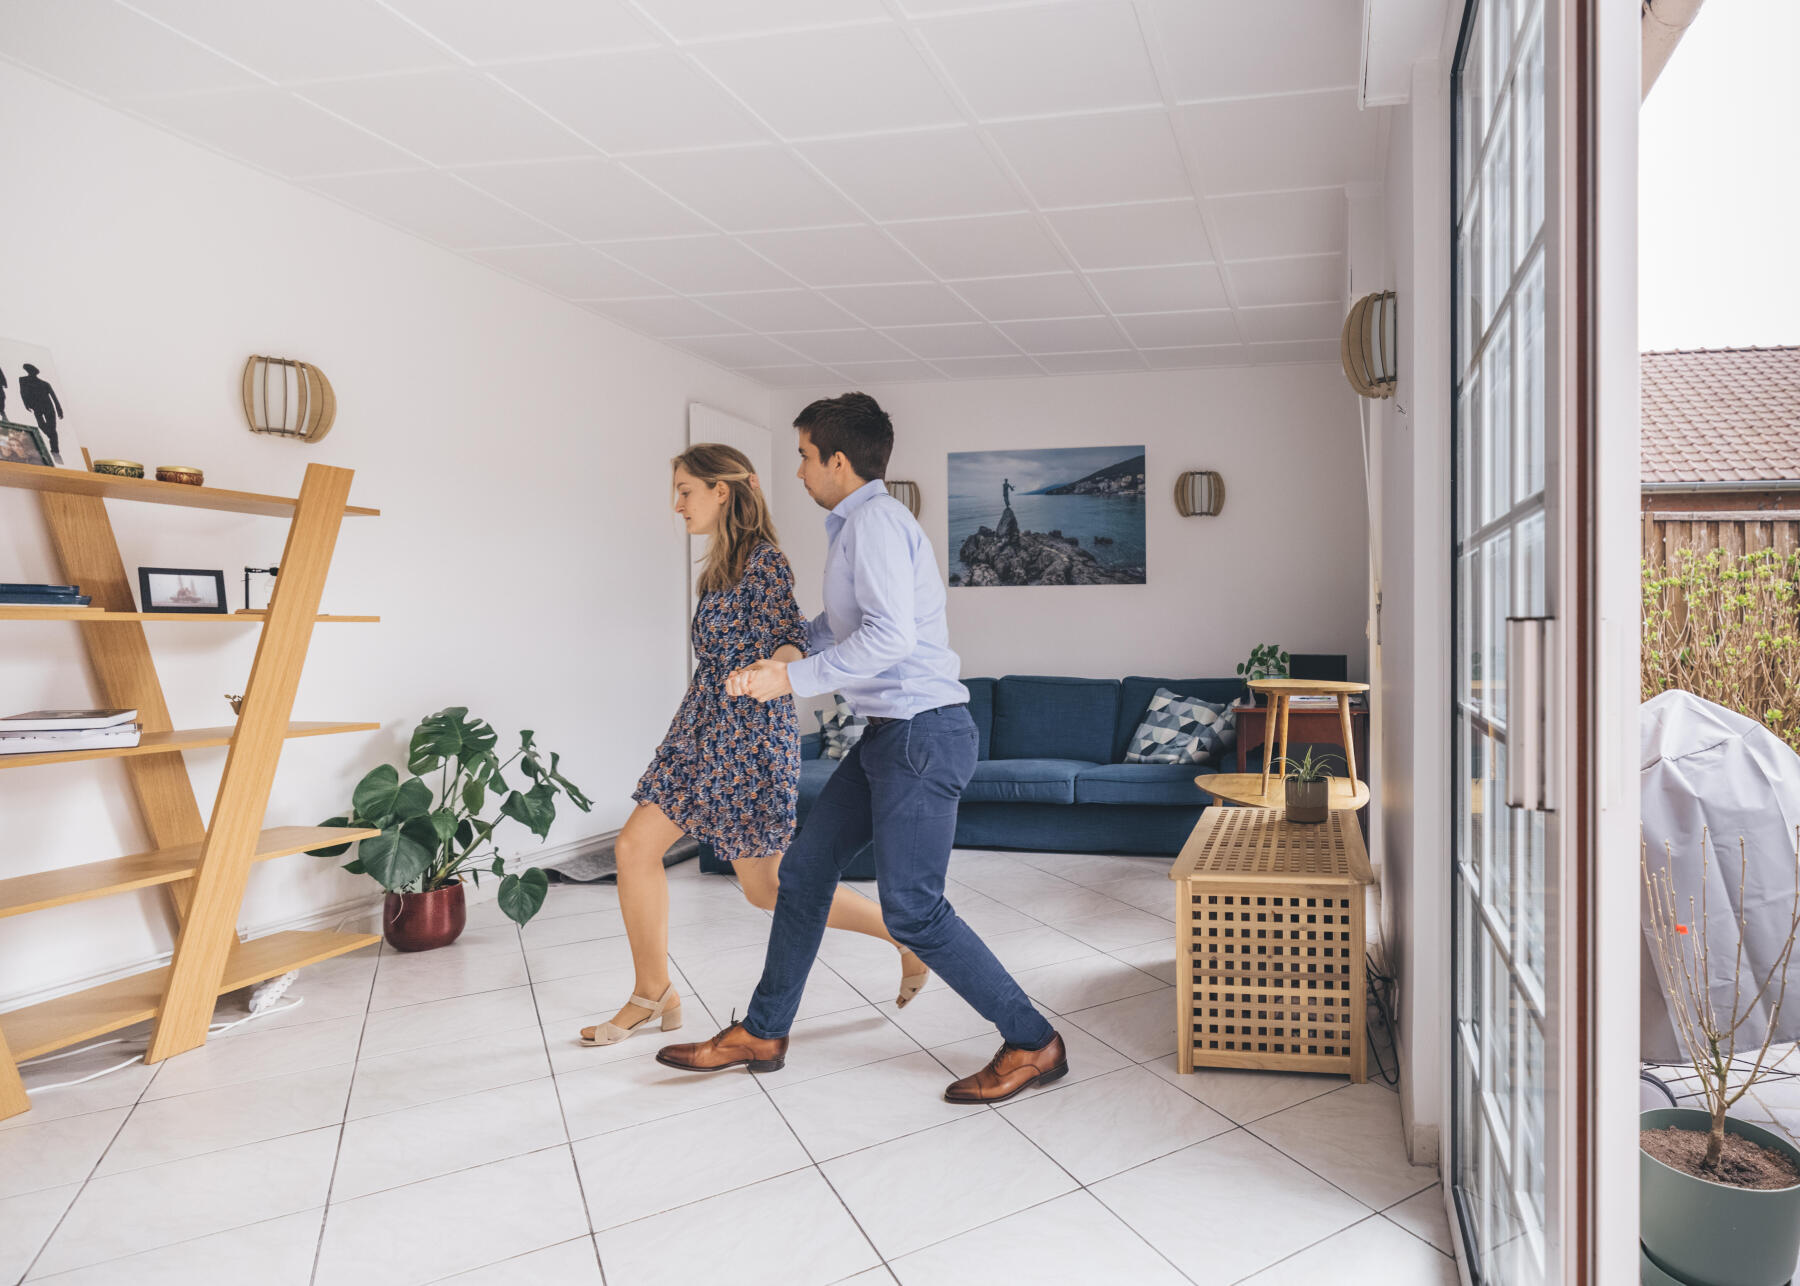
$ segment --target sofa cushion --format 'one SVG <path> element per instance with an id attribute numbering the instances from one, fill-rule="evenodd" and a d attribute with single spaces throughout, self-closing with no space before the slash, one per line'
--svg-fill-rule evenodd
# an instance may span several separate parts
<path id="1" fill-rule="evenodd" d="M 996 679 L 983 677 L 979 678 L 967 678 L 960 680 L 970 693 L 968 709 L 977 729 L 979 738 L 978 759 L 985 760 L 990 758 L 994 716 L 994 692 Z"/>
<path id="2" fill-rule="evenodd" d="M 1076 775 L 1082 770 L 1094 766 L 1090 761 L 1047 758 L 992 759 L 978 762 L 971 780 L 962 793 L 963 802 L 1023 802 L 1073 804 Z"/>
<path id="3" fill-rule="evenodd" d="M 1099 763 L 1116 759 L 1112 746 L 1120 686 L 1118 681 L 1042 676 L 1005 676 L 997 682 L 994 697 L 994 721 L 991 755 L 994 760 L 1037 758 L 1077 760 Z"/>
<path id="4" fill-rule="evenodd" d="M 1159 686 L 1124 756 L 1125 763 L 1202 764 L 1217 765 L 1236 742 L 1234 706 L 1181 696 Z"/>
<path id="5" fill-rule="evenodd" d="M 1196 776 L 1210 775 L 1214 770 L 1193 765 L 1135 763 L 1093 765 L 1080 770 L 1075 779 L 1075 802 L 1079 804 L 1102 804 L 1204 806 L 1211 802 L 1211 796 L 1193 783 Z"/>
<path id="6" fill-rule="evenodd" d="M 842 760 L 868 729 L 867 719 L 857 715 L 844 697 L 837 692 L 831 695 L 832 709 L 814 711 L 819 722 L 823 757 Z"/>
<path id="7" fill-rule="evenodd" d="M 803 817 L 823 789 L 824 785 L 841 765 L 841 760 L 821 758 L 803 759 L 800 765 L 797 811 Z"/>
<path id="8" fill-rule="evenodd" d="M 1248 693 L 1244 681 L 1238 678 L 1212 678 L 1178 679 L 1128 676 L 1117 685 L 1119 698 L 1110 754 L 1105 757 L 1105 762 L 1120 763 L 1158 687 L 1167 688 L 1178 695 L 1216 703 L 1237 701 Z"/>

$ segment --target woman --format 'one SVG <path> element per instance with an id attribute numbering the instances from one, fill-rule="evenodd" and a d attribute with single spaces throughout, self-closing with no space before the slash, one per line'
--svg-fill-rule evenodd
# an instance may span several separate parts
<path id="1" fill-rule="evenodd" d="M 804 655 L 807 625 L 794 597 L 792 576 L 748 457 L 730 446 L 699 443 L 673 460 L 674 506 L 691 535 L 710 536 L 691 633 L 696 669 L 674 720 L 632 796 L 637 805 L 616 841 L 619 898 L 635 968 L 635 992 L 611 1021 L 581 1030 L 582 1045 L 611 1045 L 658 1018 L 664 1032 L 681 1026 L 681 1000 L 668 975 L 668 889 L 661 858 L 684 833 L 709 842 L 718 856 L 731 862 L 747 900 L 766 911 L 776 905 L 779 860 L 795 830 L 799 762 L 797 719 L 792 697 L 765 703 L 724 694 L 727 674 L 766 656 L 792 661 Z M 888 941 L 902 954 L 901 1007 L 917 994 L 929 974 L 923 962 L 891 939 L 876 903 L 840 886 L 828 924 Z"/>

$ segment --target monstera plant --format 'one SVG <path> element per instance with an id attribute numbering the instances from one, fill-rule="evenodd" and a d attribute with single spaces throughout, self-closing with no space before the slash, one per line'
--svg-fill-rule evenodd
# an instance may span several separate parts
<path id="1" fill-rule="evenodd" d="M 504 914 L 522 926 L 540 909 L 547 893 L 547 877 L 537 867 L 510 874 L 491 836 L 509 818 L 543 840 L 555 819 L 559 795 L 586 812 L 592 801 L 559 771 L 559 755 L 537 748 L 532 730 L 520 731 L 518 749 L 502 760 L 494 727 L 461 707 L 450 707 L 422 719 L 411 737 L 405 778 L 391 763 L 370 770 L 355 787 L 349 814 L 328 819 L 323 825 L 380 830 L 380 835 L 361 840 L 356 855 L 343 869 L 373 877 L 388 893 L 384 922 L 390 941 L 404 949 L 420 949 L 396 940 L 396 926 L 418 925 L 453 912 L 434 908 L 454 906 L 455 927 L 448 937 L 425 945 L 443 945 L 461 931 L 463 877 L 478 883 L 484 873 L 500 878 L 497 901 Z M 318 856 L 342 856 L 349 843 L 311 851 Z M 451 891 L 455 894 L 415 906 L 413 902 Z M 518 775 L 517 786 L 507 781 L 509 771 Z M 438 937 L 448 922 L 439 920 Z"/>

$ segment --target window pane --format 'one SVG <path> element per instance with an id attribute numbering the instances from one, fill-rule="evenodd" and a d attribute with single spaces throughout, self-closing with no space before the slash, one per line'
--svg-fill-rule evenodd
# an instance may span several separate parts
<path id="1" fill-rule="evenodd" d="M 1497 323 L 1482 363 L 1486 397 L 1486 412 L 1480 427 L 1485 431 L 1481 465 L 1484 482 L 1483 522 L 1490 522 L 1502 516 L 1511 505 L 1511 457 L 1514 452 L 1514 424 L 1511 321 L 1509 312 L 1503 314 Z"/>
<path id="2" fill-rule="evenodd" d="M 1515 313 L 1523 338 L 1521 348 L 1522 386 L 1518 419 L 1518 456 L 1521 468 L 1514 498 L 1520 501 L 1542 492 L 1545 486 L 1546 419 L 1544 257 L 1540 251 L 1527 271 L 1519 290 Z"/>
<path id="3" fill-rule="evenodd" d="M 1522 241 L 1528 245 L 1543 224 L 1545 191 L 1544 180 L 1544 58 L 1542 25 L 1538 24 L 1532 34 L 1520 68 L 1516 92 L 1521 101 L 1522 112 L 1521 143 L 1522 152 L 1521 183 L 1523 190 L 1522 213 L 1524 223 Z"/>

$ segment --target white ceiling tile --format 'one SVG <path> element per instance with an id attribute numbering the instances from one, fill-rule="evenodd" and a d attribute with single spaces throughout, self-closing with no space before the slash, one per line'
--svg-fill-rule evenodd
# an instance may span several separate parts
<path id="1" fill-rule="evenodd" d="M 1321 186 L 1382 179 L 1384 167 L 1383 128 L 1385 109 L 1358 110 L 1355 91 L 1343 90 L 1198 104 L 1179 109 L 1178 119 L 1193 148 L 1201 181 L 1208 195 Z"/>
<path id="2" fill-rule="evenodd" d="M 654 283 L 614 263 L 587 247 L 571 244 L 498 248 L 471 252 L 473 257 L 502 270 L 540 285 L 566 298 L 581 300 L 654 295 L 660 290 Z"/>
<path id="3" fill-rule="evenodd" d="M 1278 4 L 1247 4 L 1239 0 L 1158 0 L 1154 9 L 1157 34 L 1172 73 L 1172 91 L 1182 101 L 1356 86 L 1362 42 L 1363 6 L 1339 0 L 1283 0 Z"/>
<path id="4" fill-rule="evenodd" d="M 928 275 L 918 264 L 871 225 L 858 225 L 846 227 L 744 234 L 742 240 L 810 286 L 841 286 L 925 280 Z"/>
<path id="5" fill-rule="evenodd" d="M 1230 263 L 1226 268 L 1237 303 L 1240 307 L 1337 301 L 1343 297 L 1345 286 L 1343 256 L 1334 254 Z"/>
<path id="6" fill-rule="evenodd" d="M 1261 364 L 1313 362 L 1337 363 L 1341 355 L 1337 341 L 1302 341 L 1304 342 L 1262 343 L 1249 345 L 1251 360 Z"/>
<path id="7" fill-rule="evenodd" d="M 1246 339 L 1252 342 L 1280 341 L 1285 342 L 1328 340 L 1336 342 L 1341 331 L 1345 309 L 1336 303 L 1325 303 L 1261 308 L 1239 308 L 1238 313 Z"/>
<path id="8" fill-rule="evenodd" d="M 866 323 L 878 327 L 922 325 L 976 320 L 976 313 L 946 287 L 929 283 L 853 286 L 830 289 L 822 292 Z"/>
<path id="9" fill-rule="evenodd" d="M 1185 263 L 1207 263 L 1213 259 L 1198 208 L 1192 201 L 1099 207 L 1054 212 L 1048 217 L 1075 259 L 1084 269 L 1099 269 Z"/>
<path id="10" fill-rule="evenodd" d="M 481 246 L 547 244 L 561 239 L 554 231 L 441 171 L 418 170 L 330 176 L 305 180 L 305 185 L 372 215 L 458 250 Z"/>
<path id="11" fill-rule="evenodd" d="M 1168 114 L 1160 110 L 1000 123 L 989 129 L 1037 203 L 1044 207 L 1085 205 L 1100 200 L 1115 202 L 1160 200 L 1188 197 L 1193 194 Z"/>
<path id="12" fill-rule="evenodd" d="M 957 109 L 903 30 L 892 24 L 815 31 L 695 47 L 692 53 L 778 133 L 790 139 L 930 127 L 961 123 Z"/>
<path id="13" fill-rule="evenodd" d="M 1177 312 L 1121 316 L 1117 319 L 1135 344 L 1144 348 L 1177 347 L 1236 344 L 1240 338 L 1231 310 L 1222 309 L 1211 311 Z"/>
<path id="14" fill-rule="evenodd" d="M 1029 354 L 1112 350 L 1122 347 L 1125 342 L 1112 318 L 1088 317 L 1001 323 L 999 328 Z"/>
<path id="15" fill-rule="evenodd" d="M 947 129 L 815 142 L 801 147 L 802 152 L 871 217 L 879 221 L 1009 212 L 1025 209 L 1025 200 L 971 128 Z"/>
<path id="16" fill-rule="evenodd" d="M 1116 313 L 1146 313 L 1225 308 L 1228 304 L 1218 267 L 1211 264 L 1200 264 L 1093 271 L 1087 276 L 1109 309 Z"/>
<path id="17" fill-rule="evenodd" d="M 838 376 L 826 368 L 814 365 L 788 365 L 768 367 L 739 367 L 740 373 L 765 385 L 788 387 L 805 387 L 835 385 L 841 382 Z"/>
<path id="18" fill-rule="evenodd" d="M 736 37 L 858 23 L 888 21 L 888 15 L 880 0 L 740 0 L 638 0 L 645 12 L 679 41 L 693 41 Z"/>
<path id="19" fill-rule="evenodd" d="M 147 118 L 241 159 L 290 178 L 356 171 L 417 167 L 417 159 L 280 88 L 264 88 L 223 91 L 144 101 L 134 105 L 134 110 Z"/>
<path id="20" fill-rule="evenodd" d="M 953 288 L 987 319 L 997 321 L 1080 316 L 1097 312 L 1095 297 L 1077 273 L 1066 272 L 956 281 Z"/>
<path id="21" fill-rule="evenodd" d="M 1345 247 L 1348 215 L 1343 187 L 1325 187 L 1290 191 L 1261 192 L 1208 199 L 1206 204 L 1220 238 L 1219 252 L 1225 259 L 1248 259 L 1301 254 L 1341 252 Z"/>
<path id="22" fill-rule="evenodd" d="M 372 0 L 306 0 L 303 13 L 297 13 L 290 0 L 132 0 L 133 7 L 265 76 L 281 82 L 426 69 L 454 64 L 456 60 L 446 49 Z"/>
<path id="23" fill-rule="evenodd" d="M 495 75 L 609 154 L 720 146 L 766 141 L 766 133 L 726 94 L 673 50 L 657 48 L 519 63 L 494 69 Z"/>
<path id="24" fill-rule="evenodd" d="M 1041 376 L 1044 372 L 1032 358 L 1022 355 L 986 357 L 942 359 L 933 363 L 953 378 L 1001 378 Z"/>
<path id="25" fill-rule="evenodd" d="M 1143 359 L 1135 350 L 1117 350 L 1101 352 L 1081 353 L 1050 353 L 1038 355 L 1037 361 L 1047 370 L 1054 374 L 1130 371 L 1141 371 L 1146 366 Z"/>
<path id="26" fill-rule="evenodd" d="M 771 144 L 743 147 L 636 156 L 629 161 L 630 167 L 727 230 L 732 232 L 799 228 L 853 222 L 859 217 L 849 204 L 786 148 Z"/>
<path id="27" fill-rule="evenodd" d="M 814 290 L 791 289 L 702 296 L 700 300 L 713 309 L 756 330 L 765 332 L 846 329 L 856 327 L 857 320 Z"/>
<path id="28" fill-rule="evenodd" d="M 893 341 L 871 330 L 859 328 L 855 329 L 784 333 L 779 336 L 780 341 L 810 359 L 836 366 L 843 362 L 895 360 L 905 359 L 909 354 Z"/>
<path id="29" fill-rule="evenodd" d="M 834 367 L 846 378 L 862 385 L 871 386 L 897 382 L 910 382 L 943 379 L 942 375 L 923 362 L 915 361 L 893 361 L 889 362 L 865 362 L 833 363 Z"/>
<path id="30" fill-rule="evenodd" d="M 655 297 L 584 301 L 581 306 L 644 333 L 661 338 L 731 333 L 738 328 L 733 323 L 685 296 L 664 295 Z"/>
<path id="31" fill-rule="evenodd" d="M 1136 17 L 1128 0 L 1101 0 L 1091 3 L 999 10 L 939 19 L 921 24 L 926 40 L 974 111 L 984 119 L 1107 110 L 1156 104 L 1162 101 Z"/>
<path id="32" fill-rule="evenodd" d="M 109 0 L 8 0 L 3 13 L 5 56 L 111 102 L 154 95 L 245 87 L 261 83 L 257 76 L 160 25 Z"/>
<path id="33" fill-rule="evenodd" d="M 580 155 L 589 150 L 582 141 L 476 72 L 466 69 L 448 70 L 313 84 L 302 89 L 302 96 L 440 166 Z"/>
<path id="34" fill-rule="evenodd" d="M 455 172 L 478 187 L 556 228 L 573 240 L 593 241 L 702 232 L 708 230 L 706 222 L 616 163 L 595 156 L 571 159 L 461 168 Z"/>
<path id="35" fill-rule="evenodd" d="M 1153 369 L 1176 369 L 1241 364 L 1246 360 L 1245 347 L 1239 343 L 1230 345 L 1150 349 L 1143 349 L 1143 355 Z"/>
<path id="36" fill-rule="evenodd" d="M 503 5 L 490 0 L 383 0 L 389 6 L 408 17 L 469 60 L 478 64 L 532 58 L 544 58 L 659 44 L 658 35 L 622 0 L 513 0 Z"/>
<path id="37" fill-rule="evenodd" d="M 794 352 L 766 337 L 753 334 L 737 334 L 706 337 L 689 337 L 673 341 L 676 345 L 720 364 L 733 367 L 756 366 L 775 366 L 799 363 L 801 359 Z"/>
<path id="38" fill-rule="evenodd" d="M 891 329 L 887 333 L 910 352 L 924 358 L 991 356 L 1017 354 L 1019 348 L 991 325 L 977 322 L 970 323 L 903 327 Z"/>
<path id="39" fill-rule="evenodd" d="M 605 250 L 623 263 L 655 279 L 670 290 L 682 293 L 716 293 L 792 287 L 793 283 L 789 277 L 731 238 L 716 234 L 710 235 L 606 243 Z"/>
<path id="40" fill-rule="evenodd" d="M 890 231 L 941 277 L 954 278 L 1036 273 L 1066 268 L 1066 261 L 1032 215 L 1012 214 L 891 225 Z"/>

